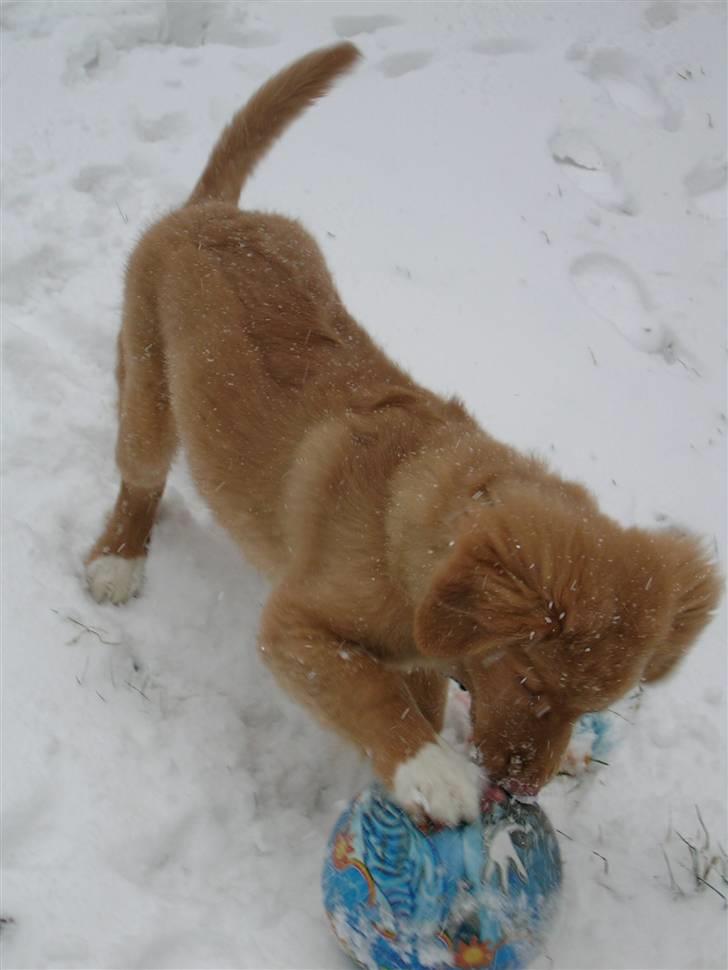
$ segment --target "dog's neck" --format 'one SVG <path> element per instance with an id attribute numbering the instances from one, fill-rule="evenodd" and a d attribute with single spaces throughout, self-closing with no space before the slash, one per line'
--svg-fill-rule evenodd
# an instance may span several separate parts
<path id="1" fill-rule="evenodd" d="M 390 573 L 404 589 L 415 606 L 425 597 L 435 574 L 451 554 L 459 536 L 468 525 L 468 512 L 484 501 L 488 501 L 488 483 L 492 478 L 495 465 L 503 462 L 503 453 L 512 451 L 490 438 L 473 423 L 462 425 L 462 434 L 454 435 L 452 427 L 441 428 L 415 456 L 400 466 L 393 478 L 386 520 Z"/>

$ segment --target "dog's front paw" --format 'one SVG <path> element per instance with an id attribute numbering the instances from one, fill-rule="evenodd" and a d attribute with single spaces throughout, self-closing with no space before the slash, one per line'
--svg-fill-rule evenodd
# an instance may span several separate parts
<path id="1" fill-rule="evenodd" d="M 479 768 L 439 739 L 437 743 L 426 743 L 415 756 L 399 764 L 393 779 L 393 792 L 396 799 L 410 814 L 416 817 L 426 816 L 433 821 L 453 826 L 463 822 L 473 821 L 478 817 L 482 779 Z"/>
<path id="2" fill-rule="evenodd" d="M 144 572 L 145 557 L 126 558 L 113 554 L 107 554 L 92 560 L 86 567 L 86 577 L 89 590 L 96 601 L 100 603 L 107 600 L 116 605 L 123 604 L 138 593 L 141 586 Z"/>

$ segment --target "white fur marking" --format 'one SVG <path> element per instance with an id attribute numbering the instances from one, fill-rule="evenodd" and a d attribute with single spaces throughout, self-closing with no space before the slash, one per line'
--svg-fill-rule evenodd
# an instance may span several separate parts
<path id="1" fill-rule="evenodd" d="M 509 868 L 510 864 L 514 865 L 518 878 L 524 883 L 528 883 L 528 874 L 517 851 L 512 839 L 513 833 L 520 832 L 527 833 L 529 829 L 515 824 L 509 824 L 497 831 L 488 849 L 488 860 L 485 870 L 484 877 L 488 882 L 496 872 L 497 873 L 501 890 L 507 893 Z"/>
<path id="2" fill-rule="evenodd" d="M 144 571 L 145 557 L 126 558 L 112 554 L 98 557 L 87 565 L 86 576 L 89 589 L 95 600 L 100 603 L 107 600 L 116 605 L 123 604 L 138 593 L 142 582 Z"/>
<path id="3" fill-rule="evenodd" d="M 430 819 L 450 825 L 456 825 L 463 821 L 473 821 L 478 817 L 480 800 L 481 774 L 478 766 L 459 754 L 443 741 L 439 739 L 437 743 L 426 743 L 415 756 L 401 763 L 395 773 L 393 786 L 395 798 L 407 810 L 415 814 L 426 814 Z"/>

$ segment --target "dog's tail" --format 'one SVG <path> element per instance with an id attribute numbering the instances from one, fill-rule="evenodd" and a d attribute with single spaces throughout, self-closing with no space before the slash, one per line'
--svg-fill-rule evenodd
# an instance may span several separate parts
<path id="1" fill-rule="evenodd" d="M 244 183 L 267 151 L 293 120 L 311 104 L 326 93 L 336 78 L 351 68 L 361 55 L 352 43 L 342 43 L 312 52 L 291 64 L 266 82 L 233 118 L 220 137 L 187 203 L 191 205 L 212 201 L 237 203 Z"/>

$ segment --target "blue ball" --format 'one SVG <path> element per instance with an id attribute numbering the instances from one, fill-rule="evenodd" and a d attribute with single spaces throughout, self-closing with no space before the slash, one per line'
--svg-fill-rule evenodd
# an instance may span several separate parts
<path id="1" fill-rule="evenodd" d="M 498 791 L 475 823 L 452 828 L 415 824 L 405 811 L 395 804 L 380 785 L 375 785 L 358 795 L 340 816 L 330 838 L 322 875 L 324 904 L 334 932 L 344 951 L 366 970 L 440 970 L 447 968 L 523 968 L 539 950 L 553 916 L 561 884 L 561 862 L 557 838 L 547 818 L 538 805 L 521 803 Z"/>

